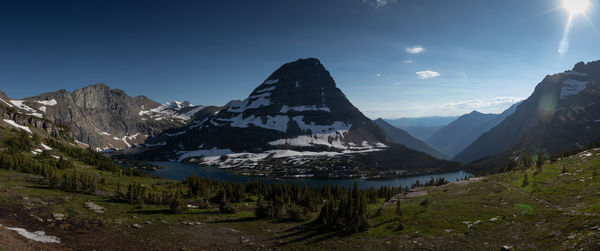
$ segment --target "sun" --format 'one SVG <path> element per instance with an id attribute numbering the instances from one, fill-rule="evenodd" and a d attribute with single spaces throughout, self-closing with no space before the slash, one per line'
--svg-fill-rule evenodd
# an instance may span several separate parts
<path id="1" fill-rule="evenodd" d="M 565 8 L 570 14 L 572 16 L 580 14 L 584 14 L 588 9 L 590 6 L 590 1 L 588 0 L 563 0 L 563 8 Z"/>

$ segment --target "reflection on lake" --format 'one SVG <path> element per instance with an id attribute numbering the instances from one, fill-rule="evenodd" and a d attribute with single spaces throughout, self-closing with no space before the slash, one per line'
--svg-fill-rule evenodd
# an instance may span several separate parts
<path id="1" fill-rule="evenodd" d="M 182 180 L 189 176 L 194 175 L 207 178 L 218 181 L 225 180 L 225 181 L 246 183 L 250 181 L 259 180 L 267 185 L 274 182 L 289 183 L 295 183 L 300 185 L 315 186 L 323 186 L 323 185 L 351 187 L 356 180 L 360 188 L 368 188 L 372 187 L 377 188 L 384 186 L 399 186 L 403 187 L 410 186 L 418 180 L 422 183 L 426 182 L 432 177 L 436 179 L 443 178 L 451 182 L 461 179 L 470 174 L 462 171 L 448 173 L 417 176 L 406 177 L 382 180 L 343 179 L 322 179 L 300 178 L 277 179 L 269 177 L 246 176 L 233 174 L 221 168 L 208 166 L 202 166 L 192 163 L 170 162 L 147 162 L 150 164 L 165 167 L 162 169 L 150 172 L 154 175 L 173 180 Z"/>

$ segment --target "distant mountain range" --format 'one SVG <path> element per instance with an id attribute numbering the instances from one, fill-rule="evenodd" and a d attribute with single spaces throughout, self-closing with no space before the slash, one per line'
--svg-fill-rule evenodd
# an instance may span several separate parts
<path id="1" fill-rule="evenodd" d="M 383 129 L 384 129 L 389 138 L 394 142 L 408 147 L 415 150 L 426 153 L 436 158 L 441 159 L 450 159 L 450 157 L 435 150 L 428 145 L 424 142 L 412 136 L 407 132 L 399 128 L 395 127 L 388 123 L 380 118 L 374 121 L 378 125 Z"/>
<path id="2" fill-rule="evenodd" d="M 454 156 L 462 151 L 480 136 L 496 126 L 515 111 L 520 102 L 515 104 L 500 114 L 485 114 L 475 111 L 461 116 L 451 123 L 441 128 L 426 139 L 426 142 L 435 149 L 449 156 Z"/>
<path id="3" fill-rule="evenodd" d="M 91 147 L 99 151 L 126 149 L 137 149 L 132 157 L 145 159 L 188 161 L 231 168 L 260 175 L 276 173 L 283 176 L 308 177 L 356 177 L 366 174 L 372 178 L 457 170 L 459 163 L 439 159 L 451 158 L 465 164 L 472 172 L 485 172 L 501 166 L 508 160 L 539 152 L 548 154 L 583 146 L 600 140 L 600 61 L 577 64 L 572 70 L 545 77 L 528 99 L 512 106 L 501 114 L 483 114 L 475 111 L 459 117 L 429 117 L 371 121 L 356 108 L 337 87 L 331 75 L 317 59 L 308 58 L 285 64 L 275 71 L 244 100 L 234 100 L 223 106 L 195 106 L 187 102 L 170 102 L 160 104 L 144 96 L 132 97 L 118 89 L 112 89 L 103 84 L 92 85 L 72 92 L 61 90 L 19 100 L 12 99 L 0 91 L 0 126 L 64 138 L 71 138 L 82 147 Z M 418 137 L 414 137 L 404 128 L 422 128 Z M 131 154 L 124 151 L 116 154 Z"/>
<path id="4" fill-rule="evenodd" d="M 463 163 L 476 162 L 471 164 L 472 170 L 479 171 L 488 170 L 505 164 L 508 158 L 521 157 L 523 153 L 532 154 L 539 152 L 550 154 L 587 145 L 591 142 L 600 142 L 600 61 L 586 63 L 578 63 L 572 70 L 557 74 L 546 76 L 536 87 L 532 95 L 517 107 L 516 111 L 495 127 L 481 136 L 462 152 L 454 158 Z"/>
<path id="5" fill-rule="evenodd" d="M 404 130 L 414 137 L 420 140 L 424 141 L 435 132 L 458 118 L 458 116 L 449 116 L 445 117 L 439 116 L 431 116 L 427 117 L 402 118 L 394 119 L 386 119 L 384 120 L 393 126 Z"/>

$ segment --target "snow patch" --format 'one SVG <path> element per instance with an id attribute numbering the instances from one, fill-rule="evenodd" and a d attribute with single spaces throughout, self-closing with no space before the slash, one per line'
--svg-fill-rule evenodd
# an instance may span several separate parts
<path id="1" fill-rule="evenodd" d="M 52 148 L 48 146 L 43 143 L 41 143 L 42 148 L 44 148 L 44 150 L 54 150 Z"/>
<path id="2" fill-rule="evenodd" d="M 41 118 L 43 118 L 43 115 L 37 112 L 38 111 L 24 104 L 25 101 L 23 100 L 10 100 L 11 103 L 18 108 L 26 111 L 28 114 L 29 115 Z"/>
<path id="3" fill-rule="evenodd" d="M 3 121 L 17 128 L 21 129 L 30 133 L 32 133 L 32 131 L 28 128 L 30 127 L 20 125 L 15 122 L 16 121 L 5 119 L 3 119 Z"/>
<path id="4" fill-rule="evenodd" d="M 574 71 L 566 71 L 565 74 L 567 75 L 571 75 L 583 77 L 587 76 L 587 73 L 583 73 Z"/>
<path id="5" fill-rule="evenodd" d="M 336 121 L 332 123 L 334 124 L 328 125 L 316 125 L 314 121 L 309 124 L 304 123 L 304 116 L 296 116 L 292 118 L 304 132 L 308 131 L 309 129 L 313 134 L 318 133 L 322 133 L 336 131 L 349 131 L 352 126 L 352 124 L 344 123 L 346 122 Z"/>
<path id="6" fill-rule="evenodd" d="M 269 142 L 270 145 L 284 145 L 302 147 L 308 147 L 317 145 L 329 147 L 339 149 L 345 149 L 347 148 L 343 143 L 342 139 L 344 138 L 344 134 L 348 131 L 336 131 L 336 132 L 320 134 L 306 135 L 302 135 L 294 138 L 282 139 L 277 140 Z"/>
<path id="7" fill-rule="evenodd" d="M 58 237 L 46 235 L 44 231 L 40 231 L 30 232 L 22 228 L 18 228 L 6 227 L 0 224 L 0 227 L 4 227 L 6 229 L 17 232 L 20 235 L 26 238 L 37 242 L 48 243 L 60 243 L 60 239 Z"/>
<path id="8" fill-rule="evenodd" d="M 243 118 L 243 114 L 241 112 L 239 115 L 230 119 L 221 121 L 230 121 L 230 127 L 246 128 L 252 125 L 263 128 L 268 129 L 284 132 L 287 130 L 287 125 L 289 121 L 289 116 L 282 115 L 278 115 L 274 117 L 270 116 L 266 116 L 266 122 L 263 123 L 263 119 L 260 117 L 256 117 L 252 115 L 246 118 Z"/>
<path id="9" fill-rule="evenodd" d="M 328 107 L 316 107 L 316 105 L 306 106 L 298 106 L 290 107 L 286 105 L 285 105 L 281 108 L 280 112 L 282 113 L 286 113 L 289 111 L 295 111 L 299 112 L 308 111 L 322 111 L 331 112 L 330 108 Z"/>
<path id="10" fill-rule="evenodd" d="M 58 102 L 54 99 L 51 100 L 37 101 L 36 102 L 46 106 L 55 106 L 57 103 Z"/>
<path id="11" fill-rule="evenodd" d="M 206 150 L 186 151 L 181 151 L 176 154 L 180 156 L 178 157 L 178 161 L 181 161 L 187 158 L 194 157 L 205 157 L 203 158 L 212 157 L 217 157 L 217 158 L 223 155 L 225 155 L 233 153 L 230 149 L 219 149 L 215 147 L 214 148 Z"/>
<path id="12" fill-rule="evenodd" d="M 14 106 L 12 104 L 7 102 L 4 100 L 0 98 L 0 102 L 1 101 L 7 105 L 7 106 L 12 107 Z"/>
<path id="13" fill-rule="evenodd" d="M 275 79 L 271 80 L 267 80 L 262 84 L 266 85 L 270 85 L 275 84 L 279 82 L 279 79 Z"/>
<path id="14" fill-rule="evenodd" d="M 589 82 L 590 81 L 582 81 L 570 79 L 569 79 L 565 81 L 564 81 L 561 89 L 560 98 L 563 99 L 569 96 L 575 95 L 579 93 L 584 90 Z"/>

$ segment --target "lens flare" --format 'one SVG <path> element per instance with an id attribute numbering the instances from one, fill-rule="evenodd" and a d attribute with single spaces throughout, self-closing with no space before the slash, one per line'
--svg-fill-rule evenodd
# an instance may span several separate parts
<path id="1" fill-rule="evenodd" d="M 589 9 L 590 5 L 590 0 L 563 0 L 563 8 L 569 12 L 569 17 L 565 28 L 564 33 L 558 48 L 558 53 L 562 55 L 566 54 L 569 48 L 569 34 L 572 24 L 574 17 L 578 15 L 584 15 L 585 17 L 585 12 Z"/>
<path id="2" fill-rule="evenodd" d="M 589 0 L 563 0 L 563 7 L 568 11 L 570 15 L 574 15 L 583 14 L 587 11 L 590 6 L 590 4 Z"/>

